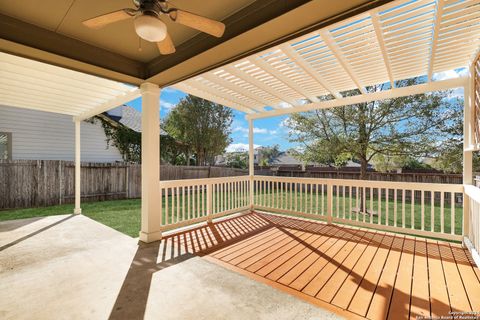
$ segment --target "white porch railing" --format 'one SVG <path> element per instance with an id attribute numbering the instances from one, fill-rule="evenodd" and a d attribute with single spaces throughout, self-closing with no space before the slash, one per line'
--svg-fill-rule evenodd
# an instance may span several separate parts
<path id="1" fill-rule="evenodd" d="M 245 210 L 249 208 L 249 176 L 240 176 L 238 177 L 232 177 L 200 179 L 160 181 L 160 190 L 162 197 L 162 218 L 161 220 L 162 230 L 167 230 L 199 222 L 210 220 L 225 215 Z"/>
<path id="2" fill-rule="evenodd" d="M 330 222 L 354 225 L 409 234 L 461 241 L 467 230 L 473 245 L 480 247 L 479 226 L 480 194 L 470 197 L 469 229 L 464 230 L 463 203 L 464 186 L 455 184 L 442 184 L 326 179 L 276 177 L 266 176 L 253 176 L 253 207 L 250 203 L 250 180 L 249 176 L 219 178 L 165 181 L 160 182 L 162 198 L 162 230 L 167 230 L 215 218 L 232 213 L 248 210 L 250 208 L 323 220 Z"/>
<path id="3" fill-rule="evenodd" d="M 465 243 L 468 248 L 471 252 L 473 258 L 478 266 L 480 266 L 480 257 L 479 253 L 480 247 L 480 189 L 474 186 L 469 185 L 465 185 L 465 198 L 466 214 L 464 223 L 464 227 Z"/>
<path id="4" fill-rule="evenodd" d="M 295 178 L 260 176 L 254 176 L 254 183 L 255 196 L 254 201 L 254 208 L 262 210 L 284 213 L 333 222 L 342 223 L 404 233 L 454 240 L 462 240 L 463 230 L 463 212 L 462 205 L 463 185 L 447 184 L 414 183 L 329 179 Z"/>

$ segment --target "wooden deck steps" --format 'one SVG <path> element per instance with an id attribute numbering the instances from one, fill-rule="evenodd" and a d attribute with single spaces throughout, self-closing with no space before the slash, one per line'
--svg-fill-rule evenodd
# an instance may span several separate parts
<path id="1" fill-rule="evenodd" d="M 469 253 L 459 244 L 370 230 L 361 229 L 263 213 L 253 213 L 218 222 L 170 236 L 180 246 L 189 252 L 204 256 L 204 258 L 296 296 L 309 302 L 351 318 L 384 319 L 414 319 L 418 316 L 444 316 L 453 311 L 480 311 L 480 272 L 474 265 Z"/>

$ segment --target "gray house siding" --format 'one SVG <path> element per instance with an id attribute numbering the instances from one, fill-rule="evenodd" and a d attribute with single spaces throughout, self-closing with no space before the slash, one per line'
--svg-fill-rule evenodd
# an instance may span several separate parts
<path id="1" fill-rule="evenodd" d="M 74 160 L 74 124 L 71 116 L 45 112 L 5 106 L 0 106 L 0 132 L 11 133 L 11 160 Z M 99 123 L 93 124 L 82 121 L 81 128 L 81 160 L 88 162 L 107 162 L 122 161 L 121 155 L 117 148 L 111 146 L 107 148 L 106 137 L 103 128 Z"/>

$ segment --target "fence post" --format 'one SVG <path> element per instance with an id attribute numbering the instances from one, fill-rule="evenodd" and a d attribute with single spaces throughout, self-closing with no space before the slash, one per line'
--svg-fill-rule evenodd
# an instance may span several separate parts
<path id="1" fill-rule="evenodd" d="M 328 182 L 327 183 L 327 223 L 330 224 L 332 223 L 333 205 L 333 185 L 330 181 Z"/>
<path id="2" fill-rule="evenodd" d="M 207 209 L 206 207 L 207 213 L 207 223 L 211 223 L 212 221 L 212 214 L 213 196 L 213 187 L 211 182 L 210 181 L 207 185 Z"/>

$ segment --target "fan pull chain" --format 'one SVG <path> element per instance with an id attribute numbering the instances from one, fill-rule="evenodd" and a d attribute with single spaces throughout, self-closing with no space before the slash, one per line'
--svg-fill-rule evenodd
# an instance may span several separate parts
<path id="1" fill-rule="evenodd" d="M 138 51 L 141 52 L 142 52 L 141 39 L 142 38 L 138 37 L 139 41 L 138 46 Z"/>

